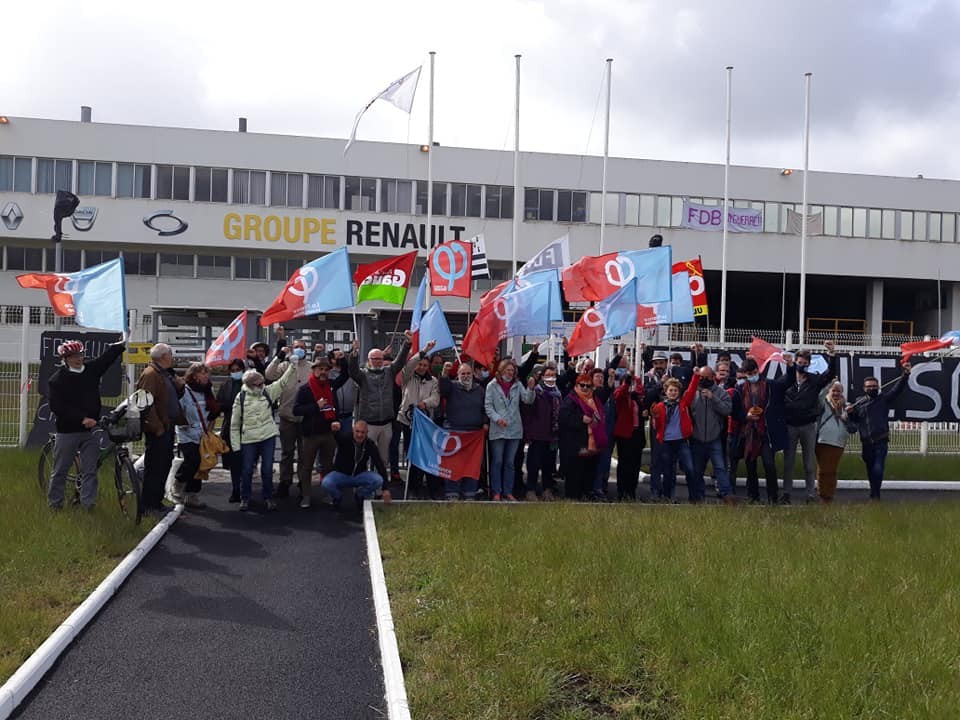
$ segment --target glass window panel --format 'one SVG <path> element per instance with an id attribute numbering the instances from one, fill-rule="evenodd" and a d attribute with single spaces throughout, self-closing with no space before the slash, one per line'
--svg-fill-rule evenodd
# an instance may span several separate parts
<path id="1" fill-rule="evenodd" d="M 952 213 L 944 213 L 942 220 L 942 242 L 955 242 L 955 233 L 956 215 Z"/>
<path id="2" fill-rule="evenodd" d="M 89 161 L 80 161 L 78 164 L 78 188 L 77 192 L 80 197 L 94 195 L 96 166 L 95 162 Z"/>
<path id="3" fill-rule="evenodd" d="M 117 197 L 133 197 L 134 187 L 134 167 L 132 164 L 120 163 L 117 167 Z"/>
<path id="4" fill-rule="evenodd" d="M 868 212 L 868 237 L 875 238 L 880 238 L 882 230 L 882 214 L 880 209 L 870 209 Z"/>
<path id="5" fill-rule="evenodd" d="M 106 162 L 96 162 L 95 185 L 94 194 L 98 196 L 109 196 L 112 194 L 113 164 Z"/>
<path id="6" fill-rule="evenodd" d="M 682 225 L 683 209 L 683 197 L 673 196 L 672 201 L 671 226 L 678 227 Z"/>
<path id="7" fill-rule="evenodd" d="M 608 224 L 619 224 L 620 222 L 619 212 L 620 208 L 620 193 L 609 193 L 608 191 L 606 198 L 606 205 L 605 222 Z M 666 221 L 669 222 L 669 216 Z"/>
<path id="8" fill-rule="evenodd" d="M 914 227 L 913 240 L 924 241 L 927 239 L 927 213 L 920 211 L 914 212 Z"/>
<path id="9" fill-rule="evenodd" d="M 467 202 L 466 215 L 469 217 L 480 217 L 481 213 L 482 197 L 481 193 L 482 187 L 479 185 L 467 185 Z"/>
<path id="10" fill-rule="evenodd" d="M 557 222 L 570 222 L 572 217 L 572 191 L 566 190 L 559 190 L 557 193 Z"/>
<path id="11" fill-rule="evenodd" d="M 380 212 L 396 212 L 396 180 L 381 179 L 381 189 Z"/>
<path id="12" fill-rule="evenodd" d="M 319 208 L 323 207 L 323 176 L 317 175 L 309 175 L 308 179 L 307 198 L 307 208 Z"/>
<path id="13" fill-rule="evenodd" d="M 412 181 L 406 180 L 401 180 L 397 182 L 397 200 L 396 202 L 397 208 L 396 212 L 403 214 L 408 214 L 411 212 L 412 196 Z"/>
<path id="14" fill-rule="evenodd" d="M 765 202 L 763 207 L 764 213 L 764 232 L 770 233 L 774 233 L 778 232 L 779 226 L 779 203 L 771 202 Z"/>
<path id="15" fill-rule="evenodd" d="M 847 237 L 852 236 L 853 232 L 853 209 L 841 207 L 840 209 L 839 230 L 839 235 Z"/>
<path id="16" fill-rule="evenodd" d="M 236 257 L 235 260 L 235 278 L 242 279 L 266 279 L 267 275 L 267 258 Z"/>
<path id="17" fill-rule="evenodd" d="M 197 277 L 210 278 L 230 278 L 230 256 L 208 255 L 198 255 L 197 262 Z"/>
<path id="18" fill-rule="evenodd" d="M 500 217 L 503 219 L 511 219 L 514 217 L 515 205 L 515 197 L 514 188 L 510 186 L 501 186 L 501 210 Z"/>
<path id="19" fill-rule="evenodd" d="M 190 173 L 188 167 L 175 166 L 174 168 L 173 187 L 173 199 L 178 200 L 189 200 L 190 180 Z"/>
<path id="20" fill-rule="evenodd" d="M 8 192 L 13 189 L 14 179 L 14 161 L 13 157 L 0 157 L 0 192 Z"/>
<path id="21" fill-rule="evenodd" d="M 417 182 L 417 189 L 415 214 L 420 215 L 425 215 L 427 212 L 427 181 L 421 180 Z"/>
<path id="22" fill-rule="evenodd" d="M 55 267 L 55 249 L 51 247 L 44 249 L 45 270 L 49 272 L 50 271 L 54 271 Z"/>
<path id="23" fill-rule="evenodd" d="M 324 192 L 323 207 L 327 209 L 340 209 L 341 205 L 340 195 L 341 179 L 339 176 L 324 176 Z"/>
<path id="24" fill-rule="evenodd" d="M 658 227 L 669 226 L 671 219 L 671 198 L 666 196 L 658 196 L 656 204 L 656 224 Z"/>
<path id="25" fill-rule="evenodd" d="M 721 204 L 721 199 L 717 198 L 703 198 L 702 202 L 701 204 L 709 206 L 717 206 Z"/>
<path id="26" fill-rule="evenodd" d="M 639 225 L 644 226 L 654 226 L 655 216 L 655 196 L 649 195 L 641 195 L 639 205 Z"/>
<path id="27" fill-rule="evenodd" d="M 152 178 L 151 166 L 147 165 L 135 165 L 134 190 L 134 197 L 147 198 L 151 198 Z"/>
<path id="28" fill-rule="evenodd" d="M 346 185 L 346 205 L 348 210 L 355 211 L 359 211 L 363 210 L 363 199 L 361 193 L 361 178 L 355 177 L 348 177 L 345 179 Z M 373 210 L 369 206 L 366 210 Z"/>
<path id="29" fill-rule="evenodd" d="M 194 277 L 194 256 L 191 254 L 175 254 L 161 253 L 160 258 L 160 275 L 164 277 Z"/>
<path id="30" fill-rule="evenodd" d="M 539 195 L 539 219 L 549 221 L 553 221 L 554 217 L 553 209 L 554 205 L 554 190 L 540 190 Z"/>
<path id="31" fill-rule="evenodd" d="M 885 239 L 896 239 L 896 211 L 884 209 L 881 213 L 881 237 Z"/>
<path id="32" fill-rule="evenodd" d="M 910 211 L 900 211 L 900 239 L 907 240 L 912 240 L 914 236 L 913 233 L 913 213 Z"/>
<path id="33" fill-rule="evenodd" d="M 249 204 L 254 205 L 266 205 L 266 181 L 267 175 L 265 171 L 250 171 L 249 176 Z"/>
<path id="34" fill-rule="evenodd" d="M 246 170 L 234 170 L 233 179 L 233 204 L 249 204 L 249 180 L 250 173 Z"/>
<path id="35" fill-rule="evenodd" d="M 639 224 L 639 217 L 640 199 L 638 195 L 627 194 L 625 197 L 625 212 L 624 223 L 625 225 L 634 226 Z"/>
<path id="36" fill-rule="evenodd" d="M 226 203 L 228 195 L 227 189 L 228 187 L 228 171 L 225 169 L 213 169 L 211 181 L 211 199 L 213 202 Z"/>
<path id="37" fill-rule="evenodd" d="M 524 220 L 539 220 L 539 191 L 534 188 L 527 188 L 524 192 Z"/>
<path id="38" fill-rule="evenodd" d="M 591 191 L 589 199 L 589 222 L 599 224 L 601 219 L 601 209 L 602 197 L 601 193 Z"/>
<path id="39" fill-rule="evenodd" d="M 32 162 L 30 158 L 16 158 L 14 162 L 14 191 L 19 192 L 31 192 Z"/>
<path id="40" fill-rule="evenodd" d="M 582 223 L 587 221 L 587 192 L 574 192 L 573 194 L 572 221 Z"/>
<path id="41" fill-rule="evenodd" d="M 824 235 L 836 236 L 838 233 L 838 208 L 834 206 L 825 206 L 824 211 Z"/>
<path id="42" fill-rule="evenodd" d="M 287 176 L 287 207 L 302 207 L 303 203 L 303 175 L 300 173 L 289 173 Z"/>
<path id="43" fill-rule="evenodd" d="M 7 259 L 6 270 L 39 271 L 43 271 L 43 254 L 41 249 L 37 248 L 7 247 Z"/>
<path id="44" fill-rule="evenodd" d="M 211 198 L 211 168 L 197 167 L 195 170 L 195 189 L 194 196 L 196 201 L 203 202 L 208 202 Z"/>
<path id="45" fill-rule="evenodd" d="M 72 190 L 72 173 L 73 175 L 72 161 L 68 160 L 59 160 L 55 160 L 56 190 Z"/>
<path id="46" fill-rule="evenodd" d="M 81 251 L 77 249 L 64 249 L 62 253 L 62 272 L 75 272 L 82 269 L 82 264 Z"/>
<path id="47" fill-rule="evenodd" d="M 940 234 L 942 221 L 940 213 L 930 213 L 928 217 L 928 240 L 940 242 L 941 238 Z"/>
<path id="48" fill-rule="evenodd" d="M 853 208 L 853 237 L 866 237 L 866 227 L 867 213 L 865 208 Z"/>
<path id="49" fill-rule="evenodd" d="M 466 184 L 454 183 L 451 186 L 451 215 L 455 217 L 464 217 L 466 214 L 466 196 L 467 188 Z"/>
<path id="50" fill-rule="evenodd" d="M 287 174 L 275 172 L 271 174 L 271 193 L 270 206 L 285 206 L 287 203 Z"/>
<path id="51" fill-rule="evenodd" d="M 790 232 L 788 226 L 788 219 L 789 215 L 788 211 L 791 210 L 795 212 L 799 212 L 795 204 L 789 203 L 780 203 L 779 228 L 779 233 L 786 233 Z"/>
<path id="52" fill-rule="evenodd" d="M 157 168 L 157 199 L 172 199 L 173 195 L 173 170 L 172 166 L 166 165 L 159 165 Z"/>
<path id="53" fill-rule="evenodd" d="M 54 192 L 55 179 L 54 174 L 54 164 L 52 159 L 39 158 L 37 162 L 37 193 L 50 193 Z"/>
<path id="54" fill-rule="evenodd" d="M 746 200 L 733 200 L 733 208 L 747 208 L 751 207 L 750 201 Z"/>
<path id="55" fill-rule="evenodd" d="M 433 215 L 447 215 L 447 197 L 448 191 L 446 182 L 436 183 L 433 184 Z"/>
<path id="56" fill-rule="evenodd" d="M 500 186 L 486 186 L 485 191 L 485 217 L 490 218 L 500 218 Z"/>

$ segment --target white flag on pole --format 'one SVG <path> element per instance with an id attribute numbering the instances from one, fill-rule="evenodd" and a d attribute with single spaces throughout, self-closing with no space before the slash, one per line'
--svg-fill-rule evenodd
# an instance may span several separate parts
<path id="1" fill-rule="evenodd" d="M 411 111 L 422 66 L 418 66 L 417 68 L 393 82 L 384 90 L 371 99 L 361 111 L 357 114 L 350 137 L 344 149 L 344 155 L 355 140 L 357 130 L 360 120 L 365 112 L 378 100 L 384 100 L 409 114 Z"/>
<path id="2" fill-rule="evenodd" d="M 570 265 L 569 235 L 563 235 L 550 243 L 520 268 L 517 273 L 517 277 L 521 277 L 526 274 L 539 271 L 551 269 L 561 270 Z"/>

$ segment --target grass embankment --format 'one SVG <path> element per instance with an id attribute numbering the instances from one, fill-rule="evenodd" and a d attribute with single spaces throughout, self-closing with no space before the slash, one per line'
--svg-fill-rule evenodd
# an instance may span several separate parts
<path id="1" fill-rule="evenodd" d="M 413 716 L 419 720 L 645 718 L 664 720 L 719 718 L 739 719 L 954 718 L 960 705 L 960 595 L 956 559 L 960 553 L 960 504 L 923 504 L 788 508 L 622 507 L 563 504 L 481 507 L 466 505 L 380 508 L 376 518 Z"/>
<path id="2" fill-rule="evenodd" d="M 146 518 L 138 528 L 122 515 L 117 503 L 112 464 L 102 469 L 99 478 L 100 498 L 92 514 L 72 506 L 60 512 L 49 511 L 37 481 L 37 452 L 0 449 L 0 683 L 6 680 L 16 669 L 85 598 L 150 529 L 154 523 Z"/>

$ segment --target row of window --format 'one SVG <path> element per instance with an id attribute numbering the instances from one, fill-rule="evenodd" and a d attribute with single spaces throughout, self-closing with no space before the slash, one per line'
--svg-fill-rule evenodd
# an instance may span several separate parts
<path id="1" fill-rule="evenodd" d="M 153 277 L 209 278 L 267 280 L 287 280 L 304 262 L 304 258 L 284 258 L 260 256 L 240 256 L 161 252 L 125 251 L 123 255 L 126 274 Z M 54 248 L 6 247 L 0 253 L 0 268 L 10 271 L 37 272 L 49 272 L 55 269 Z M 116 251 L 93 249 L 65 249 L 62 258 L 62 272 L 73 272 L 117 258 L 120 254 Z M 491 267 L 492 282 L 497 283 L 507 279 L 508 270 Z M 418 266 L 414 271 L 412 285 L 417 285 L 422 277 L 423 268 Z M 360 263 L 353 263 L 353 272 Z"/>
<path id="2" fill-rule="evenodd" d="M 36 193 L 49 193 L 68 188 L 82 196 L 111 196 L 290 207 L 422 215 L 427 214 L 427 183 L 421 181 L 200 167 L 36 158 Z M 523 220 L 565 223 L 597 223 L 603 218 L 610 225 L 657 227 L 680 227 L 682 218 L 683 197 L 624 193 L 607 193 L 605 209 L 600 192 L 525 187 L 523 201 Z M 823 234 L 833 236 L 953 242 L 958 238 L 956 213 L 831 206 L 810 206 L 809 213 L 823 215 Z M 432 213 L 439 216 L 512 219 L 515 192 L 508 186 L 437 182 L 433 184 Z M 0 156 L 0 191 L 30 192 L 33 187 L 33 158 Z M 800 211 L 797 203 L 733 200 L 732 206 L 759 209 L 764 212 L 764 232 L 789 233 L 787 210 Z M 716 206 L 723 202 L 718 198 L 688 198 L 694 202 Z"/>
<path id="3" fill-rule="evenodd" d="M 54 310 L 49 306 L 42 307 L 38 306 L 28 306 L 28 321 L 30 325 L 41 325 L 52 326 L 55 322 Z M 0 306 L 0 324 L 13 325 L 21 325 L 23 321 L 23 315 L 24 307 L 17 305 Z M 152 314 L 145 313 L 140 316 L 140 324 L 147 326 L 152 324 Z M 71 326 L 76 325 L 75 317 L 60 317 L 62 326 Z"/>

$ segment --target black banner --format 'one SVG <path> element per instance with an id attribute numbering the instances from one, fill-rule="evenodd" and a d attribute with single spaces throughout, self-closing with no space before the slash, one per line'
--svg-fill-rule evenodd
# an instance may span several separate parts
<path id="1" fill-rule="evenodd" d="M 907 385 L 894 404 L 891 414 L 891 420 L 945 422 L 960 422 L 960 358 L 952 357 L 938 359 L 915 356 L 911 363 L 912 368 Z M 901 373 L 901 354 L 877 355 L 872 354 L 840 353 L 839 381 L 844 385 L 847 399 L 851 401 L 863 394 L 863 382 L 866 377 L 877 377 L 886 390 L 890 390 Z M 657 346 L 656 350 L 671 354 L 676 351 L 683 356 L 686 363 L 690 363 L 691 351 Z M 775 378 L 785 370 L 785 365 L 771 363 L 767 370 L 768 377 Z M 731 359 L 738 366 L 742 364 L 747 350 L 730 350 Z M 712 366 L 716 364 L 717 351 L 707 351 L 708 362 Z"/>

